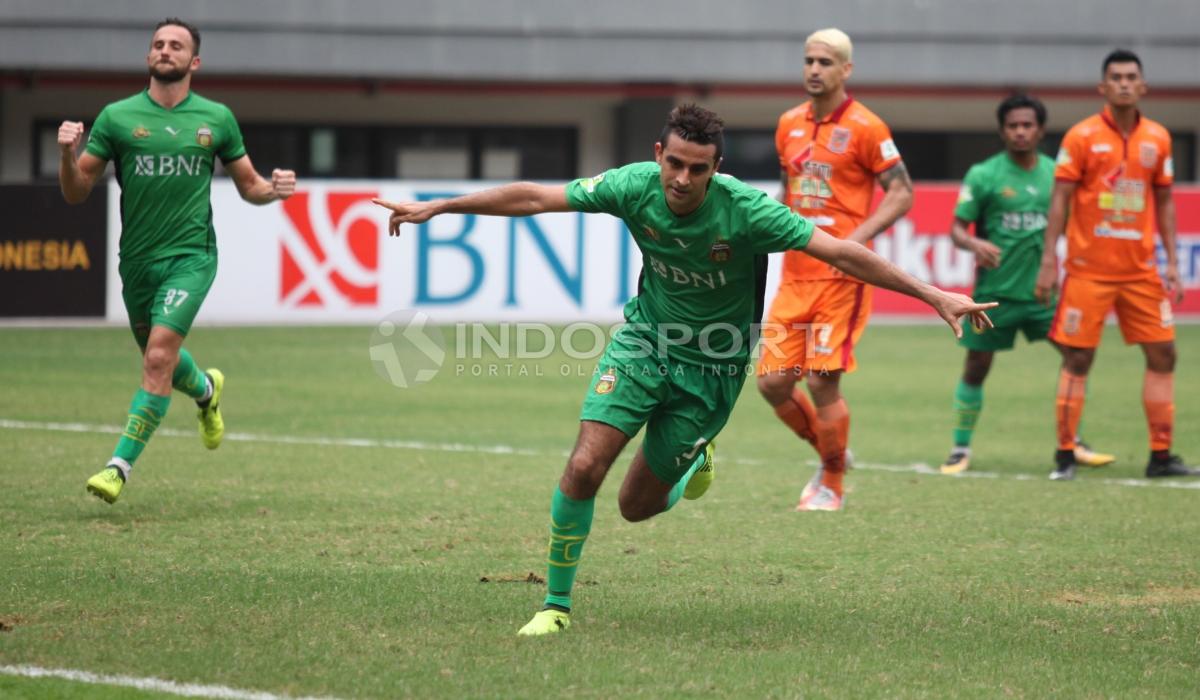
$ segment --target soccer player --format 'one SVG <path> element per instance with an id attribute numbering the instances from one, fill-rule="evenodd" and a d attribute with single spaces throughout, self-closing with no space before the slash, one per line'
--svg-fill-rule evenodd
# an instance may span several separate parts
<path id="1" fill-rule="evenodd" d="M 838 29 L 822 29 L 808 36 L 805 43 L 805 88 L 811 100 L 782 114 L 775 135 L 781 170 L 781 201 L 837 238 L 865 244 L 890 226 L 912 206 L 912 184 L 886 123 L 848 94 L 845 86 L 853 70 L 851 38 Z M 758 389 L 784 424 L 816 449 L 822 466 L 802 490 L 797 511 L 837 511 L 843 505 L 843 479 L 847 466 L 850 413 L 840 390 L 841 375 L 857 367 L 853 351 L 865 328 L 871 306 L 871 287 L 820 258 L 795 251 L 785 253 L 780 287 L 771 308 L 767 325 L 776 340 L 764 345 L 758 365 Z M 885 193 L 877 209 L 868 215 L 877 181 Z M 796 384 L 805 379 L 812 401 Z"/>
<path id="2" fill-rule="evenodd" d="M 200 66 L 200 31 L 178 18 L 169 18 L 156 25 L 146 59 L 151 81 L 147 90 L 106 106 L 97 117 L 83 153 L 75 158 L 85 128 L 81 122 L 62 122 L 57 139 L 61 151 L 59 181 L 65 200 L 72 205 L 86 200 L 109 160 L 114 161 L 121 195 L 120 273 L 130 326 L 143 357 L 141 386 L 133 396 L 124 430 L 106 467 L 87 481 L 87 490 L 110 504 L 117 500 L 134 464 L 167 411 L 173 387 L 197 402 L 201 440 L 209 450 L 219 447 L 225 430 L 219 408 L 225 379 L 218 369 L 201 370 L 182 344 L 217 272 L 217 254 L 209 199 L 215 158 L 220 158 L 244 200 L 260 205 L 291 196 L 296 180 L 291 170 L 274 170 L 270 182 L 257 174 L 246 152 L 238 125 L 229 109 L 190 91 L 191 76 Z"/>
<path id="3" fill-rule="evenodd" d="M 969 468 L 973 430 L 983 407 L 983 383 L 991 368 L 995 352 L 1013 349 L 1018 330 L 1031 342 L 1047 338 L 1054 313 L 1052 308 L 1034 299 L 1034 285 L 1042 257 L 1046 216 L 1054 183 L 1054 161 L 1038 150 L 1048 113 L 1040 100 L 1025 94 L 1015 94 L 1000 102 L 996 115 L 1005 150 L 969 168 L 961 189 L 950 233 L 955 246 L 974 254 L 978 266 L 973 298 L 1003 302 L 991 316 L 995 328 L 965 333 L 959 343 L 967 349 L 964 371 L 953 396 L 958 425 L 953 432 L 953 449 L 940 471 L 948 474 L 959 473 Z M 1076 462 L 1097 467 L 1112 463 L 1116 457 L 1091 451 L 1082 441 L 1076 440 L 1074 450 Z M 975 223 L 975 236 L 968 230 Z"/>
<path id="4" fill-rule="evenodd" d="M 1041 265 L 1035 284 L 1038 300 L 1049 303 L 1058 284 L 1057 238 L 1067 232 L 1066 272 L 1049 337 L 1064 347 L 1056 400 L 1058 444 L 1051 480 L 1070 480 L 1076 475 L 1075 438 L 1084 400 L 1084 388 L 1108 312 L 1115 309 L 1125 343 L 1140 343 L 1146 359 L 1142 399 L 1149 427 L 1150 455 L 1145 472 L 1147 478 L 1197 474 L 1170 452 L 1174 419 L 1174 370 L 1176 355 L 1171 301 L 1181 302 L 1183 294 L 1177 263 L 1175 207 L 1170 193 L 1173 180 L 1171 137 L 1164 127 L 1142 115 L 1136 106 L 1146 90 L 1140 59 L 1132 51 L 1115 50 L 1104 59 L 1099 93 L 1107 100 L 1103 111 L 1074 125 L 1064 138 L 1059 151 Z M 1153 231 L 1156 221 L 1167 259 L 1165 281 L 1156 270 Z"/>
<path id="5" fill-rule="evenodd" d="M 518 634 L 539 636 L 568 628 L 574 577 L 593 519 L 594 499 L 607 473 L 627 443 L 645 426 L 646 436 L 634 456 L 618 496 L 620 512 L 628 521 L 641 521 L 672 508 L 680 498 L 699 498 L 713 481 L 712 442 L 726 422 L 746 375 L 752 343 L 750 331 L 762 293 L 758 256 L 774 251 L 799 250 L 869 282 L 925 300 L 961 335 L 958 318 L 969 314 L 973 323 L 988 324 L 984 305 L 920 282 L 858 244 L 830 236 L 763 193 L 717 171 L 723 149 L 723 123 L 714 113 L 689 104 L 673 109 L 654 149 L 655 161 L 632 164 L 562 186 L 514 183 L 450 199 L 407 203 L 375 202 L 390 209 L 389 232 L 398 236 L 400 224 L 419 224 L 446 213 L 526 217 L 544 212 L 605 212 L 625 221 L 645 260 L 639 292 L 625 307 L 626 323 L 617 330 L 604 352 L 583 403 L 578 438 L 551 500 L 547 596 L 543 608 Z"/>

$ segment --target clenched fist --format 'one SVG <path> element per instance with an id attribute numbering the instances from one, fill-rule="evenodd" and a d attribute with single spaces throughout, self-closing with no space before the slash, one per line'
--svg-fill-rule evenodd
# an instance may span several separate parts
<path id="1" fill-rule="evenodd" d="M 286 199 L 292 195 L 295 191 L 296 183 L 296 177 L 294 171 L 290 170 L 274 169 L 271 176 L 272 189 L 276 197 L 281 200 Z"/>
<path id="2" fill-rule="evenodd" d="M 61 150 L 73 153 L 78 147 L 82 139 L 84 131 L 84 126 L 82 122 L 64 121 L 60 126 L 58 133 L 58 144 Z"/>

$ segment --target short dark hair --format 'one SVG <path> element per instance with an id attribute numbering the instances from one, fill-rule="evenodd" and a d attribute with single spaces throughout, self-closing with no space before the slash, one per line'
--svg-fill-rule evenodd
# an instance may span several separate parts
<path id="1" fill-rule="evenodd" d="M 713 112 L 693 104 L 685 104 L 676 107 L 670 112 L 659 138 L 659 142 L 665 146 L 671 132 L 687 141 L 703 145 L 715 144 L 715 160 L 720 160 L 723 152 L 723 120 Z"/>
<path id="2" fill-rule="evenodd" d="M 1102 76 L 1106 76 L 1109 65 L 1113 63 L 1125 63 L 1132 62 L 1138 65 L 1139 74 L 1142 70 L 1142 64 L 1137 54 L 1130 50 L 1118 48 L 1109 53 L 1104 60 L 1102 67 Z"/>
<path id="3" fill-rule="evenodd" d="M 996 113 L 999 126 L 1003 129 L 1007 115 L 1013 110 L 1020 108 L 1030 108 L 1034 110 L 1039 127 L 1044 127 L 1047 119 L 1047 109 L 1041 101 L 1027 93 L 1019 92 L 1011 95 L 1002 101 L 998 107 Z"/>
<path id="4" fill-rule="evenodd" d="M 154 31 L 156 32 L 164 26 L 180 26 L 188 31 L 193 41 L 193 55 L 199 55 L 200 51 L 201 39 L 200 33 L 197 27 L 177 17 L 169 17 L 156 24 Z"/>

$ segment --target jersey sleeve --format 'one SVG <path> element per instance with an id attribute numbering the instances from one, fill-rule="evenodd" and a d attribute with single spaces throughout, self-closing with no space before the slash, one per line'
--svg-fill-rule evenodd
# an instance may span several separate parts
<path id="1" fill-rule="evenodd" d="M 226 136 L 217 154 L 223 163 L 228 163 L 243 157 L 247 153 L 240 128 L 231 110 L 224 108 L 226 125 L 223 130 Z"/>
<path id="2" fill-rule="evenodd" d="M 1172 185 L 1174 180 L 1174 170 L 1172 152 L 1172 144 L 1170 135 L 1168 132 L 1161 141 L 1160 148 L 1163 155 L 1155 172 L 1153 184 L 1157 187 L 1168 187 Z"/>
<path id="3" fill-rule="evenodd" d="M 791 120 L 788 112 L 780 116 L 775 135 L 775 143 L 777 155 L 781 169 L 787 171 L 787 164 L 784 159 L 786 144 L 790 130 Z"/>
<path id="4" fill-rule="evenodd" d="M 621 168 L 612 169 L 593 177 L 576 179 L 568 184 L 566 190 L 568 204 L 574 210 L 587 213 L 607 213 L 621 218 L 624 214 L 626 198 L 625 194 L 629 184 L 629 168 L 634 166 L 626 166 Z"/>
<path id="5" fill-rule="evenodd" d="M 811 239 L 815 226 L 811 221 L 793 212 L 790 208 L 764 193 L 759 192 L 748 201 L 748 222 L 751 235 L 751 246 L 755 254 L 761 254 L 802 249 L 806 247 Z"/>
<path id="6" fill-rule="evenodd" d="M 863 166 L 877 175 L 900 163 L 902 159 L 899 151 L 895 144 L 890 130 L 882 120 L 875 119 L 866 131 L 865 147 L 859 155 Z"/>
<path id="7" fill-rule="evenodd" d="M 972 222 L 977 220 L 983 208 L 983 203 L 987 194 L 986 185 L 981 168 L 977 164 L 969 169 L 961 185 L 954 211 L 954 217 L 963 221 Z"/>
<path id="8" fill-rule="evenodd" d="M 111 121 L 109 110 L 106 106 L 96 118 L 92 126 L 84 151 L 106 161 L 113 160 L 116 154 L 117 144 L 113 138 Z"/>
<path id="9" fill-rule="evenodd" d="M 1071 128 L 1064 137 L 1056 158 L 1055 179 L 1077 182 L 1083 178 L 1083 167 L 1085 163 L 1085 143 L 1080 131 L 1076 128 Z"/>

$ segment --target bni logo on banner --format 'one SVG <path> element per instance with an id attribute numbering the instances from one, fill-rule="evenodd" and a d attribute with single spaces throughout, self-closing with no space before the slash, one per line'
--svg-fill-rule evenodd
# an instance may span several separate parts
<path id="1" fill-rule="evenodd" d="M 379 195 L 377 191 L 329 191 L 322 186 L 297 193 L 282 203 L 289 225 L 280 232 L 280 276 L 279 303 L 283 308 L 339 308 L 376 305 L 379 300 L 379 269 L 380 247 L 384 232 L 379 220 L 379 208 L 370 201 Z"/>

